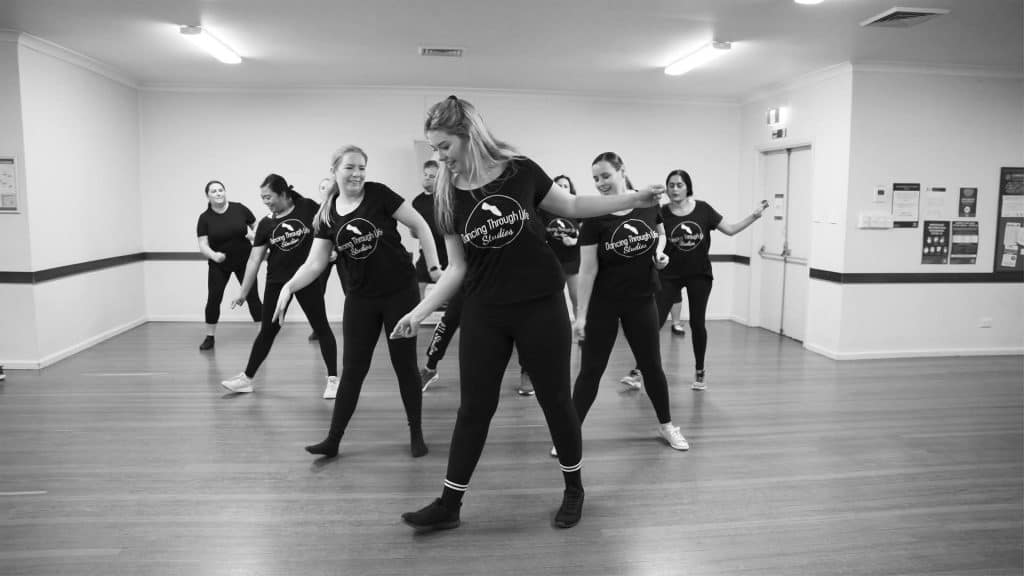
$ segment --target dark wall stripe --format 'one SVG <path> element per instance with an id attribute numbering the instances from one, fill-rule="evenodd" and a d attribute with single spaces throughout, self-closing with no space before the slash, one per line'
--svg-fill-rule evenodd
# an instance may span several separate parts
<path id="1" fill-rule="evenodd" d="M 960 283 L 1024 283 L 1024 273 L 997 272 L 987 273 L 972 272 L 968 273 L 839 273 L 831 271 L 811 268 L 809 272 L 811 278 L 842 284 L 937 284 Z"/>
<path id="2" fill-rule="evenodd" d="M 841 284 L 904 284 L 908 283 L 923 284 L 967 283 L 1024 283 L 1024 273 L 1007 272 L 977 273 L 842 273 L 810 267 L 809 274 L 811 278 Z M 0 284 L 34 284 L 141 261 L 204 261 L 205 257 L 196 251 L 189 252 L 144 252 L 102 259 L 32 272 L 0 271 Z M 711 262 L 730 262 L 749 266 L 751 257 L 733 254 L 710 254 Z"/>

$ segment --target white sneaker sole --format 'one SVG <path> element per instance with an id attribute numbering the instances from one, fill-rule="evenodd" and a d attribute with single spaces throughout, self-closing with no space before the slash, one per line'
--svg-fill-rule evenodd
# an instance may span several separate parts
<path id="1" fill-rule="evenodd" d="M 691 390 L 698 391 L 702 391 L 706 390 L 706 385 L 701 383 L 693 383 L 691 386 Z"/>
<path id="2" fill-rule="evenodd" d="M 659 432 L 659 437 L 668 444 L 668 446 L 675 450 L 680 451 L 689 451 L 689 444 L 687 443 L 680 445 L 674 445 L 669 439 L 664 436 Z"/>
<path id="3" fill-rule="evenodd" d="M 254 389 L 251 384 L 245 386 L 237 387 L 232 386 L 230 381 L 221 381 L 221 386 L 228 390 L 232 392 L 239 393 L 252 393 Z"/>

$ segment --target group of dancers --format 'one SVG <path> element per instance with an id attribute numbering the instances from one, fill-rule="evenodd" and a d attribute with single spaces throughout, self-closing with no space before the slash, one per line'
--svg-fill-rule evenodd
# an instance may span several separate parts
<path id="1" fill-rule="evenodd" d="M 620 325 L 637 362 L 634 374 L 623 381 L 633 387 L 645 386 L 659 423 L 659 434 L 673 449 L 688 450 L 688 443 L 671 418 L 667 380 L 660 361 L 659 332 L 683 287 L 687 289 L 696 372 L 692 387 L 701 391 L 706 385 L 703 359 L 707 343 L 704 315 L 712 283 L 709 249 L 711 229 L 734 235 L 754 222 L 767 206 L 764 202 L 746 219 L 730 225 L 707 203 L 693 199 L 693 185 L 686 171 L 671 171 L 665 184 L 634 190 L 620 156 L 609 151 L 594 158 L 592 172 L 598 195 L 577 195 L 569 177 L 550 178 L 541 167 L 492 134 L 471 102 L 452 96 L 430 107 L 423 131 L 438 160 L 423 165 L 423 194 L 409 203 L 385 185 L 366 180 L 368 154 L 357 146 L 344 146 L 331 156 L 331 175 L 322 204 L 299 195 L 280 175 L 269 174 L 260 186 L 261 199 L 271 213 L 258 223 L 246 207 L 226 200 L 225 186 L 217 180 L 206 185 L 209 207 L 200 217 L 197 232 L 201 252 L 209 259 L 206 337 L 200 349 L 211 350 L 224 286 L 232 273 L 241 280 L 241 289 L 231 306 L 247 303 L 253 319 L 261 322 L 245 371 L 221 384 L 233 392 L 253 392 L 253 377 L 268 354 L 294 295 L 308 318 L 328 371 L 324 398 L 336 398 L 327 438 L 305 450 L 320 457 L 336 457 L 383 328 L 409 425 L 411 454 L 416 458 L 428 454 L 421 427 L 421 393 L 437 378 L 437 364 L 457 328 L 462 330 L 459 346 L 460 399 L 441 496 L 421 509 L 401 515 L 404 522 L 419 531 L 447 529 L 459 526 L 461 503 L 482 452 L 499 397 L 502 378 L 515 347 L 523 375 L 520 394 L 535 395 L 547 422 L 566 488 L 553 525 L 564 529 L 579 523 L 583 507 L 581 424 L 593 403 Z M 323 294 L 334 261 L 345 291 L 341 375 L 337 375 L 337 343 L 327 322 Z M 448 303 L 428 345 L 426 367 L 419 369 L 415 344 L 421 321 Z M 401 243 L 398 222 L 408 228 L 421 247 L 417 264 Z M 570 357 L 574 339 L 582 344 L 581 369 L 570 388 Z M 268 267 L 262 304 L 253 283 L 263 259 Z M 567 282 L 575 315 L 572 324 L 564 295 Z M 658 207 L 667 189 L 669 203 Z"/>

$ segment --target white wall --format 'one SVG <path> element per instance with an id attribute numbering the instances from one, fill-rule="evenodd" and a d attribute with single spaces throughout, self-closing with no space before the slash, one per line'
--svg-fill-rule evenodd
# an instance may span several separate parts
<path id="1" fill-rule="evenodd" d="M 810 144 L 812 157 L 812 216 L 809 267 L 842 272 L 845 237 L 843 224 L 848 186 L 851 117 L 852 67 L 846 63 L 806 76 L 781 89 L 754 98 L 743 106 L 741 152 L 738 166 L 740 214 L 746 214 L 762 196 L 759 166 L 761 150 Z M 804 343 L 807 348 L 833 350 L 839 345 L 841 323 L 836 321 L 836 311 L 841 308 L 842 291 L 814 279 L 808 281 L 806 296 L 807 318 Z M 752 325 L 760 325 L 761 262 L 753 247 L 748 292 L 736 290 L 734 304 L 738 316 L 746 316 Z M 783 108 L 786 116 L 787 138 L 771 141 L 764 116 L 769 108 Z M 756 223 L 742 235 L 744 241 L 755 247 L 762 245 L 762 226 Z"/>
<path id="2" fill-rule="evenodd" d="M 847 236 L 844 272 L 942 273 L 991 272 L 993 267 L 999 169 L 1004 166 L 1024 166 L 1024 82 L 1019 78 L 982 77 L 927 71 L 856 69 L 853 84 L 853 123 L 850 166 L 849 211 L 844 224 Z M 843 328 L 838 357 L 870 357 L 893 355 L 1024 353 L 1024 285 L 1017 283 L 1000 284 L 939 284 L 844 286 Z M 870 192 L 875 185 L 917 181 L 924 187 L 945 186 L 948 194 L 945 219 L 956 220 L 958 187 L 978 187 L 979 256 L 976 265 L 921 265 L 922 229 L 918 228 L 886 230 L 858 230 L 857 213 L 871 209 Z M 992 328 L 979 328 L 981 318 L 993 318 Z"/>
<path id="3" fill-rule="evenodd" d="M 26 193 L 29 202 L 27 243 L 32 271 L 141 252 L 142 247 L 139 185 L 138 98 L 135 88 L 97 72 L 89 62 L 29 37 L 19 37 L 17 83 L 20 89 Z M 11 368 L 27 360 L 31 368 L 49 364 L 145 320 L 145 290 L 141 262 L 37 283 L 31 286 L 36 348 L 29 359 L 12 354 Z"/>
<path id="4" fill-rule="evenodd" d="M 328 173 L 330 152 L 345 143 L 357 143 L 369 153 L 368 178 L 386 183 L 408 199 L 419 193 L 419 171 L 412 141 L 421 138 L 426 109 L 448 93 L 417 90 L 380 89 L 294 92 L 141 92 L 141 178 L 144 183 L 143 234 L 145 251 L 195 251 L 195 220 L 206 206 L 202 186 L 213 177 L 225 181 L 230 199 L 245 203 L 258 217 L 267 213 L 258 200 L 258 185 L 268 172 L 278 172 L 303 192 L 314 196 L 317 184 Z M 469 92 L 459 93 L 477 106 L 494 132 L 537 161 L 551 176 L 567 172 L 581 193 L 594 193 L 589 163 L 599 152 L 616 151 L 627 161 L 627 171 L 637 186 L 662 181 L 668 171 L 679 166 L 691 172 L 700 195 L 728 213 L 734 211 L 739 126 L 736 106 L 711 103 L 638 102 L 535 94 Z M 202 262 L 155 262 L 145 263 L 150 319 L 202 319 L 206 268 Z M 709 312 L 712 317 L 731 317 L 729 301 L 713 296 Z M 726 236 L 715 237 L 714 252 L 730 254 L 736 248 Z M 729 295 L 727 268 L 737 266 L 725 263 L 715 291 Z M 340 294 L 329 294 L 328 311 L 335 319 L 341 308 Z M 225 310 L 223 320 L 246 320 L 247 312 Z M 411 252 L 417 244 L 404 234 Z M 233 295 L 237 287 L 232 281 L 226 294 Z"/>

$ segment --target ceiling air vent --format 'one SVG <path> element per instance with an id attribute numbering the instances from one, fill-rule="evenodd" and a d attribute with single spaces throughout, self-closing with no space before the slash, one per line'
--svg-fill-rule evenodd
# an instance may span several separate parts
<path id="1" fill-rule="evenodd" d="M 461 48 L 449 48 L 427 47 L 420 47 L 419 52 L 421 56 L 442 57 L 451 57 L 458 58 L 462 57 L 463 51 Z"/>
<path id="2" fill-rule="evenodd" d="M 863 27 L 908 27 L 916 25 L 938 16 L 944 15 L 950 12 L 946 9 L 916 8 L 894 7 L 864 21 L 859 24 Z"/>

